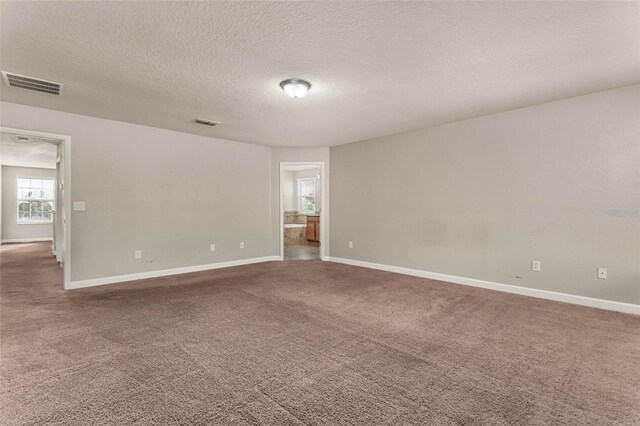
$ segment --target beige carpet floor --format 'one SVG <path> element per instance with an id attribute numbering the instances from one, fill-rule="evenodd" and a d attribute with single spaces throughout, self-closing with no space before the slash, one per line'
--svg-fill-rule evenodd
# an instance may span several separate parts
<path id="1" fill-rule="evenodd" d="M 65 292 L 60 287 L 61 274 L 46 244 L 0 245 L 1 289 L 0 336 L 1 348 L 0 424 L 219 424 L 320 425 L 529 424 L 640 424 L 640 317 L 553 302 L 320 261 L 273 262 Z"/>

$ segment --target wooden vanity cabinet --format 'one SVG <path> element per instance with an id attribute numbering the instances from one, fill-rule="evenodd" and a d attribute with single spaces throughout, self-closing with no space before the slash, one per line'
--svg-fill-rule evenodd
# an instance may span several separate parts
<path id="1" fill-rule="evenodd" d="M 306 235 L 308 241 L 319 242 L 320 236 L 320 220 L 319 216 L 307 216 L 307 222 Z"/>

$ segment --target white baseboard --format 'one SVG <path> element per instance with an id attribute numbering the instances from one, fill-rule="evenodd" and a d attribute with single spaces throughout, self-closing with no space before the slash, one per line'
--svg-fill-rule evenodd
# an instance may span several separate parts
<path id="1" fill-rule="evenodd" d="M 244 259 L 223 262 L 168 269 L 144 272 L 124 275 L 99 278 L 76 281 L 72 281 L 65 289 L 66 290 L 96 286 L 131 281 L 143 279 L 196 272 L 215 269 L 237 266 L 280 260 L 280 256 L 266 256 L 263 257 Z"/>
<path id="2" fill-rule="evenodd" d="M 15 239 L 5 239 L 1 240 L 0 244 L 11 243 L 23 243 L 38 242 L 49 241 L 53 241 L 51 237 L 48 237 L 44 238 L 35 238 Z"/>
<path id="3" fill-rule="evenodd" d="M 594 298 L 531 288 L 474 279 L 420 270 L 356 260 L 334 257 L 327 257 L 326 260 L 338 263 L 380 270 L 458 284 L 511 293 L 544 299 L 580 305 L 625 313 L 640 315 L 640 305 Z"/>

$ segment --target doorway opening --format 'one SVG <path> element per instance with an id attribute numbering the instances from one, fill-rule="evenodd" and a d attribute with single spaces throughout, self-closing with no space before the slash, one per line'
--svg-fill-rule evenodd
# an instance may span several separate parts
<path id="1" fill-rule="evenodd" d="M 321 259 L 325 257 L 323 243 L 325 239 L 326 209 L 323 209 L 323 203 L 326 199 L 326 189 L 324 183 L 324 162 L 280 162 L 280 236 L 281 246 L 280 255 L 283 260 L 308 260 Z"/>
<path id="2" fill-rule="evenodd" d="M 3 250 L 16 250 L 27 246 L 19 246 L 38 244 L 45 247 L 50 246 L 52 261 L 58 262 L 62 271 L 62 287 L 67 289 L 70 282 L 70 252 L 69 248 L 70 234 L 70 164 L 70 140 L 68 136 L 18 129 L 0 127 L 0 185 L 2 189 L 0 199 L 0 242 Z"/>

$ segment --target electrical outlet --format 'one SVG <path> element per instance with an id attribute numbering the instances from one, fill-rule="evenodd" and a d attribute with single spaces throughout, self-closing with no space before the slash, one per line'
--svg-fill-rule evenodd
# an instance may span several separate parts
<path id="1" fill-rule="evenodd" d="M 210 250 L 211 252 L 215 252 L 216 248 L 215 244 L 210 244 Z"/>
<path id="2" fill-rule="evenodd" d="M 76 211 L 84 211 L 85 209 L 85 202 L 83 201 L 74 201 L 73 204 L 73 210 Z"/>
<path id="3" fill-rule="evenodd" d="M 142 257 L 142 251 L 140 250 L 135 250 L 134 255 L 135 259 L 141 259 Z"/>
<path id="4" fill-rule="evenodd" d="M 244 242 L 240 242 L 240 248 L 243 249 L 245 248 L 245 244 Z"/>
<path id="5" fill-rule="evenodd" d="M 351 241 L 348 242 L 348 246 L 351 250 L 353 247 L 353 242 Z"/>
<path id="6" fill-rule="evenodd" d="M 598 279 L 607 279 L 607 268 L 602 267 L 598 267 L 597 271 L 597 275 Z"/>
<path id="7" fill-rule="evenodd" d="M 531 270 L 533 271 L 540 272 L 541 270 L 541 262 L 539 261 L 535 261 L 535 260 L 531 262 Z"/>

